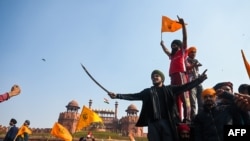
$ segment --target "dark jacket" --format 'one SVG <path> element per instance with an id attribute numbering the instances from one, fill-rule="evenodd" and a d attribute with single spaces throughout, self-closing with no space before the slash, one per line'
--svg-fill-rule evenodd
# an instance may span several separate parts
<path id="1" fill-rule="evenodd" d="M 13 141 L 18 131 L 18 129 L 14 124 L 8 131 L 3 141 Z"/>
<path id="2" fill-rule="evenodd" d="M 225 92 L 219 97 L 227 98 L 232 103 L 228 104 L 214 105 L 214 107 L 210 109 L 204 107 L 203 110 L 198 113 L 193 122 L 194 122 L 194 131 L 195 141 L 223 141 L 224 132 L 223 127 L 224 129 L 224 125 L 245 125 L 248 118 L 244 119 L 244 116 L 242 116 L 244 112 L 239 109 L 233 102 L 233 95 Z"/>
<path id="3" fill-rule="evenodd" d="M 223 141 L 223 129 L 224 125 L 231 125 L 233 124 L 232 117 L 230 113 L 230 109 L 228 106 L 224 105 L 222 106 L 215 106 L 211 109 L 206 109 L 204 106 L 204 109 L 198 113 L 194 120 L 194 127 L 195 141 Z"/>
<path id="4" fill-rule="evenodd" d="M 139 118 L 136 124 L 136 126 L 148 126 L 148 122 L 150 121 L 152 116 L 150 115 L 157 115 L 157 111 L 153 110 L 157 108 L 155 108 L 156 101 L 153 100 L 154 87 L 150 87 L 152 88 L 147 88 L 138 93 L 128 94 L 117 94 L 117 98 L 119 99 L 130 100 L 141 100 L 142 102 L 142 107 Z M 195 87 L 204 81 L 199 78 L 193 81 L 186 84 L 180 85 L 172 85 L 164 86 L 165 103 L 166 103 L 168 108 L 167 113 L 168 119 L 170 120 L 171 126 L 172 131 L 176 138 L 178 138 L 178 134 L 176 129 L 176 125 L 179 120 L 177 114 L 176 106 L 175 103 L 177 94 L 181 92 L 189 90 Z"/>

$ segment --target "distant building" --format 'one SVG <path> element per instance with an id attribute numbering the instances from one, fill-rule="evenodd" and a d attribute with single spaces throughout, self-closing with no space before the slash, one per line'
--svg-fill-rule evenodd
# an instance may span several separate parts
<path id="1" fill-rule="evenodd" d="M 139 117 L 137 115 L 139 111 L 137 110 L 136 106 L 132 104 L 128 106 L 129 107 L 125 110 L 128 114 L 120 119 L 117 118 L 118 106 L 118 102 L 115 102 L 115 110 L 99 109 L 92 109 L 92 100 L 89 100 L 89 108 L 93 110 L 95 112 L 102 118 L 104 126 L 103 127 L 99 127 L 94 130 L 98 130 L 109 131 L 120 133 L 125 136 L 126 136 L 131 132 L 135 135 L 133 136 L 141 137 L 145 137 L 146 135 L 147 134 L 143 133 L 143 128 L 141 127 L 135 127 L 135 125 Z M 80 116 L 80 112 L 79 114 L 78 111 L 80 108 L 78 104 L 75 100 L 72 100 L 72 101 L 67 104 L 69 105 L 66 105 L 67 110 L 66 111 L 59 114 L 59 116 L 58 123 L 62 124 L 65 127 L 72 133 L 74 133 Z"/>
<path id="2" fill-rule="evenodd" d="M 118 102 L 115 102 L 115 110 L 99 109 L 92 109 L 91 107 L 92 105 L 91 104 L 93 103 L 89 102 L 89 108 L 93 110 L 95 112 L 102 118 L 104 125 L 104 130 L 106 130 L 115 132 L 119 132 L 119 127 L 118 123 L 117 114 Z"/>
<path id="3" fill-rule="evenodd" d="M 130 133 L 132 133 L 134 136 L 141 137 L 146 135 L 143 133 L 143 127 L 136 127 L 135 124 L 137 123 L 138 119 L 139 118 L 137 114 L 138 114 L 138 111 L 135 105 L 131 104 L 131 106 L 130 104 L 126 110 L 127 114 L 127 116 L 122 117 L 119 121 L 119 122 L 121 125 L 121 129 L 122 135 L 128 136 L 127 135 Z"/>
<path id="4" fill-rule="evenodd" d="M 69 102 L 67 106 L 66 104 L 67 111 L 65 112 L 63 112 L 59 114 L 58 123 L 59 123 L 65 127 L 70 131 L 68 132 L 74 133 L 76 129 L 76 126 L 78 122 L 80 115 L 78 112 L 78 111 L 80 108 L 78 104 L 75 100 L 73 100 Z"/>

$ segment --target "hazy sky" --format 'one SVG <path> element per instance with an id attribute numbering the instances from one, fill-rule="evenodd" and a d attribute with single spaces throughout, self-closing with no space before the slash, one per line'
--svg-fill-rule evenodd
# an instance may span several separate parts
<path id="1" fill-rule="evenodd" d="M 65 112 L 67 103 L 75 99 L 80 107 L 79 114 L 83 105 L 88 105 L 89 99 L 93 100 L 92 108 L 97 109 L 109 109 L 114 110 L 115 102 L 118 101 L 118 118 L 127 115 L 125 111 L 130 104 L 135 104 L 140 111 L 141 102 L 120 100 L 113 100 L 87 76 L 81 67 L 81 62 L 97 80 L 110 91 L 118 93 L 129 93 L 138 92 L 152 85 L 150 75 L 155 68 L 161 70 L 165 73 L 166 79 L 165 84 L 170 84 L 168 72 L 170 60 L 163 52 L 160 43 L 161 39 L 161 17 L 164 15 L 177 20 L 177 15 L 183 18 L 187 24 L 188 40 L 188 46 L 197 46 L 197 58 L 203 65 L 199 71 L 207 70 L 208 79 L 203 84 L 204 88 L 211 87 L 222 81 L 231 81 L 234 85 L 235 92 L 241 83 L 250 83 L 241 55 L 241 48 L 245 53 L 246 57 L 250 62 L 250 22 L 249 18 L 250 8 L 250 0 L 237 1 L 233 0 L 211 0 L 207 1 L 187 0 L 177 0 L 173 1 L 165 0 L 154 1 L 150 0 L 66 0 L 0 0 L 0 7 L 0 93 L 8 92 L 13 84 L 19 84 L 23 90 L 20 95 L 0 104 L 0 125 L 8 126 L 10 118 L 16 118 L 18 127 L 28 118 L 31 122 L 30 127 L 38 128 L 51 128 L 58 119 L 60 112 Z M 162 34 L 162 38 L 167 46 L 175 39 L 182 39 L 181 30 L 173 33 L 166 32 Z M 104 98 L 109 99 L 110 104 L 103 103 Z"/>

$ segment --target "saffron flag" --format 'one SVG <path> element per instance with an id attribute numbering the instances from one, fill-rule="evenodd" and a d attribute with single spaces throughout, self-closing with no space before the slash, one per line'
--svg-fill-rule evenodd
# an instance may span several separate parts
<path id="1" fill-rule="evenodd" d="M 182 25 L 176 21 L 169 18 L 170 17 L 162 16 L 162 25 L 161 32 L 174 32 L 182 28 Z"/>
<path id="2" fill-rule="evenodd" d="M 243 50 L 241 50 L 242 55 L 245 67 L 247 71 L 249 77 L 250 79 L 250 66 L 244 54 Z"/>
<path id="3" fill-rule="evenodd" d="M 85 106 L 83 106 L 82 111 L 80 115 L 80 116 L 76 129 L 76 131 L 78 131 L 85 127 L 89 126 L 91 123 L 96 122 L 101 122 L 101 123 L 103 122 L 101 118 L 100 116 L 99 118 L 99 115 L 90 109 Z"/>
<path id="4" fill-rule="evenodd" d="M 68 130 L 63 126 L 57 122 L 56 121 L 51 131 L 51 135 L 52 135 L 58 138 L 62 139 L 66 141 L 72 141 L 72 136 Z"/>
<path id="5" fill-rule="evenodd" d="M 31 134 L 32 134 L 32 131 L 26 126 L 22 125 L 19 129 L 17 134 L 16 135 L 14 140 L 17 140 L 15 139 L 19 136 L 23 138 L 24 137 L 24 133 Z"/>
<path id="6" fill-rule="evenodd" d="M 31 134 L 32 134 L 32 131 L 26 126 L 22 125 L 19 129 L 17 135 L 15 136 L 23 135 L 24 133 Z"/>

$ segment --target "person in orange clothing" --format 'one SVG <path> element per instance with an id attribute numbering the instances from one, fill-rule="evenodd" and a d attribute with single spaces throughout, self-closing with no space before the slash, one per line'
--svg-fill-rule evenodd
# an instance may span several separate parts
<path id="1" fill-rule="evenodd" d="M 33 133 L 32 132 L 30 128 L 29 129 L 30 121 L 29 120 L 25 120 L 25 121 L 21 127 L 20 127 L 16 136 L 15 141 L 28 141 L 29 139 L 29 135 Z"/>

